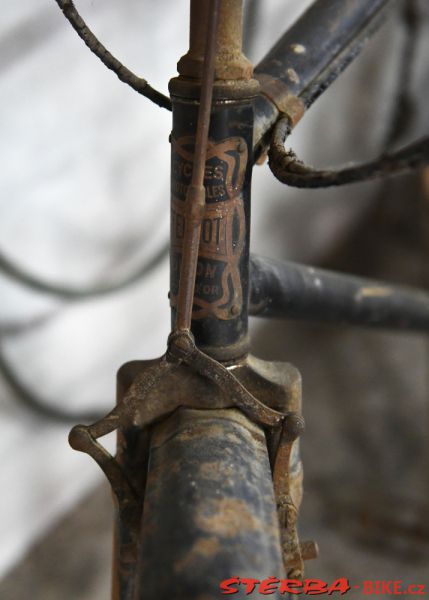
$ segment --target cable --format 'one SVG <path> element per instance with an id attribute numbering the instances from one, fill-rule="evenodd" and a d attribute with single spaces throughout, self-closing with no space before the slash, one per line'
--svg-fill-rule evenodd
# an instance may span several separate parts
<path id="1" fill-rule="evenodd" d="M 78 12 L 72 0 L 54 0 L 57 4 L 70 24 L 89 49 L 97 56 L 106 67 L 114 72 L 120 80 L 128 85 L 133 89 L 159 106 L 168 110 L 172 111 L 171 101 L 169 98 L 150 86 L 148 82 L 143 78 L 139 77 L 133 73 L 108 51 L 92 32 Z"/>
<path id="2" fill-rule="evenodd" d="M 272 140 L 269 165 L 273 173 L 281 182 L 294 187 L 307 188 L 318 188 L 342 185 L 390 176 L 429 164 L 428 138 L 423 138 L 393 153 L 385 153 L 377 159 L 361 165 L 353 165 L 337 170 L 318 170 L 305 165 L 292 150 L 285 151 L 284 143 L 291 130 L 287 121 L 281 119 L 276 126 Z M 420 18 L 421 14 L 418 0 L 404 0 L 402 10 L 402 20 L 405 31 L 405 39 L 398 68 L 397 86 L 390 124 L 387 131 L 384 147 L 387 150 L 391 148 L 410 126 L 415 103 L 411 94 L 411 87 L 413 71 L 412 67 L 415 61 L 419 39 Z"/>
<path id="3" fill-rule="evenodd" d="M 394 175 L 429 164 L 429 137 L 425 137 L 395 152 L 386 153 L 377 159 L 364 164 L 354 165 L 337 170 L 318 170 L 306 165 L 300 161 L 292 150 L 286 151 L 283 144 L 291 131 L 290 121 L 288 117 L 283 116 L 276 124 L 269 152 L 269 165 L 272 172 L 279 181 L 290 186 L 302 188 L 323 188 L 361 182 Z"/>

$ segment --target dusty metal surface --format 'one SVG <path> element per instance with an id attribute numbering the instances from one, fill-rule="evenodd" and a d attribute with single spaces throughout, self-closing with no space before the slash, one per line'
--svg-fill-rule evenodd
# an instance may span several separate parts
<path id="1" fill-rule="evenodd" d="M 267 74 L 262 73 L 254 76 L 260 83 L 261 87 L 260 94 L 267 97 L 273 103 L 277 109 L 279 114 L 286 114 L 291 122 L 292 128 L 296 126 L 303 116 L 305 111 L 305 105 L 302 99 L 292 94 L 286 84 L 280 79 Z"/>
<path id="2" fill-rule="evenodd" d="M 187 218 L 187 195 L 192 192 L 192 173 L 195 166 L 195 133 L 199 110 L 198 98 L 204 83 L 201 78 L 205 43 L 207 36 L 207 18 L 210 8 L 208 0 L 191 2 L 191 28 L 189 52 L 178 62 L 179 76 L 170 82 L 173 105 L 171 210 L 170 299 L 173 328 L 177 323 L 180 301 L 179 280 L 188 287 L 187 309 L 190 310 L 190 289 L 194 287 L 191 328 L 198 346 L 211 356 L 223 361 L 234 360 L 246 354 L 249 348 L 248 329 L 249 244 L 250 224 L 250 188 L 253 162 L 252 157 L 253 131 L 253 101 L 259 88 L 258 82 L 252 78 L 253 69 L 242 53 L 243 0 L 220 0 L 218 32 L 216 47 L 214 93 L 203 183 L 205 188 L 205 209 L 202 217 L 201 236 L 195 228 L 192 244 L 185 238 L 193 217 Z M 199 242 L 196 278 L 182 276 L 182 271 L 192 252 L 194 256 Z"/>
<path id="3" fill-rule="evenodd" d="M 110 482 L 118 504 L 115 581 L 114 592 L 117 598 L 126 598 L 134 593 L 135 575 L 141 516 L 147 458 L 141 451 L 145 446 L 144 431 L 181 407 L 212 411 L 216 409 L 237 408 L 266 432 L 268 457 L 271 465 L 282 540 L 283 559 L 286 571 L 298 576 L 302 573 L 302 553 L 296 531 L 296 517 L 302 494 L 302 472 L 298 451 L 297 439 L 303 428 L 303 422 L 300 416 L 300 377 L 293 367 L 280 368 L 274 364 L 265 364 L 250 357 L 228 369 L 198 350 L 189 334 L 180 332 L 170 336 L 168 353 L 158 361 L 148 361 L 127 365 L 120 371 L 118 389 L 120 394 L 117 407 L 104 419 L 90 426 L 75 426 L 70 435 L 70 444 L 77 450 L 88 453 L 101 467 Z M 115 429 L 122 431 L 119 455 L 117 461 L 97 442 L 97 438 Z M 130 468 L 125 456 L 131 451 Z M 258 394 L 257 399 L 251 390 Z"/>
<path id="4" fill-rule="evenodd" d="M 297 98 L 307 108 L 330 86 L 360 52 L 373 33 L 383 21 L 384 9 L 391 4 L 391 0 L 317 0 L 277 42 L 255 68 L 255 76 L 262 82 L 261 93 L 255 108 L 255 123 L 254 148 L 255 160 L 259 159 L 270 142 L 272 128 L 282 114 L 287 115 L 292 124 L 296 124 L 296 108 Z"/>
<path id="5" fill-rule="evenodd" d="M 220 0 L 220 10 L 215 69 L 215 79 L 227 81 L 247 80 L 251 78 L 253 73 L 253 66 L 242 53 L 243 33 L 243 0 Z M 190 43 L 189 52 L 178 62 L 178 72 L 182 77 L 194 79 L 201 79 L 203 71 L 204 50 L 207 34 L 207 28 L 204 24 L 208 22 L 209 4 L 208 0 L 191 0 Z"/>
<path id="6" fill-rule="evenodd" d="M 280 441 L 277 448 L 277 454 L 274 458 L 274 472 L 283 472 L 285 465 L 287 470 L 291 460 L 292 448 L 291 442 L 299 431 L 299 420 L 293 418 L 289 422 L 290 427 L 285 427 L 286 419 L 292 415 L 286 415 L 283 422 L 283 440 Z M 282 518 L 285 522 L 286 528 L 295 522 L 295 516 L 294 511 L 297 501 L 291 503 L 292 490 L 291 477 L 288 473 L 288 481 L 289 493 L 287 494 L 281 486 L 279 488 L 279 477 L 275 478 L 277 486 L 279 502 L 279 506 Z M 96 449 L 92 448 L 92 452 L 96 458 L 104 467 L 106 471 L 111 473 L 111 478 L 115 487 L 119 487 L 117 479 L 124 473 L 124 467 L 120 465 L 122 473 L 111 463 L 106 462 L 107 456 L 97 447 Z M 135 485 L 132 477 L 127 474 L 125 488 L 125 492 L 120 500 L 124 506 L 132 506 L 135 501 L 135 493 L 137 489 L 142 489 L 142 485 Z M 255 406 L 262 412 L 261 408 L 253 402 L 252 398 L 241 390 L 234 381 L 235 388 L 238 398 L 247 409 L 255 410 Z M 298 564 L 301 558 L 296 556 L 297 544 L 292 534 L 286 540 L 288 544 L 293 540 L 292 548 L 287 550 L 291 557 L 287 563 Z M 209 365 L 204 357 L 200 355 L 194 355 L 194 364 L 198 364 L 204 377 L 208 377 L 209 369 Z M 222 372 L 213 368 L 210 372 L 214 381 L 229 382 L 233 389 L 232 381 Z M 151 385 L 158 385 L 159 382 L 152 373 L 152 379 L 149 378 L 149 385 L 143 384 L 143 395 L 152 391 L 153 393 L 154 389 L 149 390 Z M 300 547 L 301 556 L 314 554 L 314 546 L 305 544 Z M 366 290 L 365 295 L 375 296 L 380 295 L 380 289 Z M 288 76 L 291 81 L 298 81 L 297 73 L 288 69 Z M 204 545 L 205 554 L 210 554 L 213 550 L 214 545 L 210 543 Z M 184 360 L 186 358 L 187 348 L 181 348 L 173 348 L 176 352 L 176 358 L 183 355 L 176 350 L 185 350 Z M 83 448 L 88 448 L 85 442 L 82 444 L 82 436 L 79 437 L 79 431 L 77 431 L 77 444 L 81 443 Z M 221 504 L 228 514 L 229 513 L 230 505 Z M 124 440 L 123 443 L 124 448 L 129 442 Z M 141 452 L 135 448 L 132 452 Z M 124 560 L 130 561 L 130 555 Z M 106 431 L 102 427 L 100 431 Z M 252 396 L 257 397 L 253 392 Z M 210 519 L 208 523 L 213 523 Z M 137 434 L 136 439 L 140 438 Z"/>
<path id="7" fill-rule="evenodd" d="M 142 542 L 139 552 L 136 598 L 170 598 L 174 600 L 189 598 L 219 598 L 219 583 L 233 573 L 242 573 L 250 577 L 263 577 L 266 572 L 283 572 L 277 515 L 264 432 L 252 423 L 240 412 L 233 409 L 207 411 L 180 409 L 155 429 L 151 441 L 150 462 L 142 522 Z"/>
<path id="8" fill-rule="evenodd" d="M 200 59 L 204 40 L 204 76 L 190 82 L 189 71 L 172 82 L 174 125 L 172 139 L 174 166 L 174 148 L 180 146 L 188 151 L 189 181 L 176 183 L 184 185 L 184 224 L 177 296 L 172 289 L 173 328 L 165 355 L 159 359 L 123 368 L 119 375 L 117 406 L 104 418 L 91 425 L 74 427 L 69 438 L 72 448 L 89 454 L 98 463 L 111 484 L 117 503 L 113 598 L 117 600 L 158 599 L 167 569 L 171 569 L 168 584 L 178 590 L 176 598 L 183 598 L 187 591 L 195 596 L 207 585 L 207 575 L 201 572 L 190 588 L 189 575 L 195 571 L 194 556 L 206 558 L 213 571 L 211 585 L 219 585 L 220 567 L 224 572 L 230 564 L 248 564 L 247 573 L 251 573 L 253 563 L 246 558 L 247 538 L 243 538 L 243 531 L 253 531 L 256 555 L 261 558 L 261 569 L 277 572 L 281 561 L 286 572 L 301 578 L 303 571 L 303 548 L 309 558 L 314 552 L 308 544 L 301 549 L 297 533 L 297 514 L 302 495 L 302 475 L 297 440 L 304 427 L 300 411 L 300 395 L 296 390 L 299 375 L 294 371 L 292 388 L 282 385 L 270 386 L 270 367 L 265 366 L 266 374 L 258 378 L 255 393 L 252 366 L 246 357 L 247 340 L 250 212 L 244 210 L 244 200 L 250 205 L 251 152 L 253 116 L 251 98 L 257 88 L 248 64 L 241 55 L 241 37 L 237 40 L 237 32 L 242 26 L 242 2 L 238 0 L 221 0 L 218 41 L 215 62 L 215 46 L 219 0 L 192 3 L 191 61 L 184 60 L 180 68 L 195 67 Z M 163 420 L 178 411 L 205 420 L 212 419 L 211 411 L 219 409 L 238 409 L 252 434 L 240 443 L 235 433 L 236 466 L 257 477 L 248 490 L 241 485 L 242 476 L 211 489 L 207 463 L 199 460 L 207 443 L 207 429 L 203 436 L 196 425 L 194 438 L 170 432 L 166 440 Z M 224 269 L 223 293 L 232 293 L 231 300 L 207 311 L 200 322 L 210 323 L 200 330 L 192 323 L 199 345 L 214 356 L 213 347 L 229 359 L 229 369 L 198 348 L 190 331 L 193 308 L 201 299 L 197 289 L 193 303 L 198 264 L 204 257 L 204 217 L 209 217 L 204 200 L 209 204 L 210 187 L 206 185 L 206 172 L 211 168 L 216 179 L 216 167 L 220 174 L 214 206 L 219 223 L 231 221 L 224 240 L 217 240 L 215 258 L 224 242 L 231 247 L 231 258 L 238 257 L 237 264 Z M 178 523 L 168 508 L 176 490 L 179 495 L 185 492 L 183 472 L 189 471 L 202 488 L 198 507 L 193 502 L 173 503 L 182 523 Z M 234 422 L 222 415 L 224 426 L 209 428 L 213 435 L 213 454 L 224 449 L 225 431 Z M 210 129 L 218 159 L 218 146 L 224 146 L 224 166 L 207 161 L 209 120 L 217 117 Z M 119 430 L 118 459 L 113 458 L 97 440 L 113 430 Z M 215 460 L 221 471 L 228 468 L 228 458 L 220 451 Z M 213 77 L 216 61 L 216 101 L 212 110 Z M 207 24 L 203 38 L 195 24 L 205 18 Z M 251 465 L 252 447 L 258 456 L 258 466 Z M 231 207 L 230 220 L 221 207 L 228 202 Z M 225 536 L 236 537 L 236 543 L 226 544 Z M 182 140 L 187 135 L 192 140 L 188 149 Z M 156 532 L 164 533 L 164 538 L 155 543 Z M 175 560 L 165 562 L 160 555 L 169 555 Z M 172 518 L 175 523 L 165 529 L 165 521 Z M 172 239 L 176 233 L 177 221 L 173 220 Z M 214 274 L 215 261 L 206 263 Z M 155 457 L 164 456 L 160 462 L 157 470 Z M 232 527 L 238 518 L 239 526 L 234 533 Z M 177 136 L 181 116 L 181 137 Z M 252 445 L 257 437 L 259 450 Z M 143 535 L 139 526 L 143 515 Z M 158 505 L 154 514 L 149 507 Z M 184 169 L 186 162 L 176 163 Z"/>
<path id="9" fill-rule="evenodd" d="M 423 291 L 324 270 L 260 257 L 254 255 L 251 259 L 251 279 L 250 314 L 257 316 L 310 320 L 314 322 L 322 322 L 411 331 L 424 332 L 429 330 L 429 294 Z"/>
<path id="10" fill-rule="evenodd" d="M 247 314 L 249 278 L 248 271 L 250 217 L 250 194 L 252 130 L 252 102 L 244 99 L 226 103 L 221 100 L 214 101 L 204 182 L 206 190 L 206 201 L 200 240 L 192 319 L 192 330 L 198 345 L 207 353 L 221 360 L 233 359 L 246 353 L 248 349 L 248 319 Z M 189 184 L 194 140 L 189 130 L 196 118 L 196 106 L 183 98 L 174 97 L 172 145 L 171 254 L 170 299 L 174 323 L 178 291 L 178 276 L 180 269 L 185 221 L 185 207 L 186 189 Z"/>

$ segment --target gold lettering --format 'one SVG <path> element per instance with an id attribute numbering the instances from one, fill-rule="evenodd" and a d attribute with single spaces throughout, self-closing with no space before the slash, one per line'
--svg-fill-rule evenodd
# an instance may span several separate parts
<path id="1" fill-rule="evenodd" d="M 214 279 L 216 274 L 217 268 L 217 266 L 215 265 L 206 264 L 206 278 L 209 278 Z"/>
<path id="2" fill-rule="evenodd" d="M 222 166 L 220 165 L 206 165 L 205 170 L 205 179 L 209 179 L 223 180 L 224 176 L 224 172 Z"/>
<path id="3" fill-rule="evenodd" d="M 222 167 L 221 165 L 217 165 L 214 170 L 214 178 L 222 180 L 224 176 L 224 172 Z"/>

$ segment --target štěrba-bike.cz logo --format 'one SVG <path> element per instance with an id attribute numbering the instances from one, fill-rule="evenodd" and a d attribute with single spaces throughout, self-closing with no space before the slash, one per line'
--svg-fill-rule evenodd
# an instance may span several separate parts
<path id="1" fill-rule="evenodd" d="M 340 596 L 348 594 L 351 590 L 359 590 L 362 596 L 425 596 L 427 587 L 423 584 L 409 583 L 402 580 L 367 580 L 359 584 L 354 585 L 346 578 L 340 578 L 331 583 L 317 579 L 305 579 L 301 581 L 292 579 L 280 579 L 272 576 L 263 580 L 248 578 L 233 577 L 220 582 L 220 592 L 225 595 L 230 595 L 241 593 L 241 596 L 283 594 L 303 595 L 312 596 L 319 595 Z"/>

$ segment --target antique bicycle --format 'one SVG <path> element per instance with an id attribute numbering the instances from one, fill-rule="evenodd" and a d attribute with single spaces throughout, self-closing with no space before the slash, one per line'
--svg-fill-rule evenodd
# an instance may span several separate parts
<path id="1" fill-rule="evenodd" d="M 61 9 L 88 46 L 126 83 L 164 108 L 172 109 L 172 192 L 170 301 L 172 308 L 172 331 L 165 356 L 155 361 L 134 361 L 123 366 L 118 373 L 118 404 L 108 416 L 89 426 L 76 426 L 69 435 L 72 446 L 91 455 L 107 475 L 117 501 L 113 587 L 113 598 L 219 598 L 219 582 L 231 575 L 261 577 L 285 574 L 298 580 L 303 576 L 303 560 L 316 557 L 316 544 L 298 540 L 297 519 L 302 493 L 302 472 L 298 442 L 302 427 L 299 371 L 291 365 L 265 362 L 249 355 L 248 315 L 314 319 L 402 329 L 428 330 L 429 302 L 427 294 L 249 255 L 251 168 L 269 152 L 269 164 L 275 176 L 286 184 L 307 187 L 338 185 L 398 172 L 428 163 L 427 138 L 372 162 L 336 172 L 312 170 L 283 148 L 286 138 L 311 105 L 352 60 L 381 22 L 391 2 L 384 0 L 318 0 L 287 32 L 254 70 L 242 53 L 242 0 L 192 0 L 190 49 L 178 64 L 179 76 L 170 82 L 171 99 L 165 97 L 119 63 L 90 32 L 70 0 L 56 0 Z M 118 453 L 113 459 L 96 439 L 118 429 Z"/>

